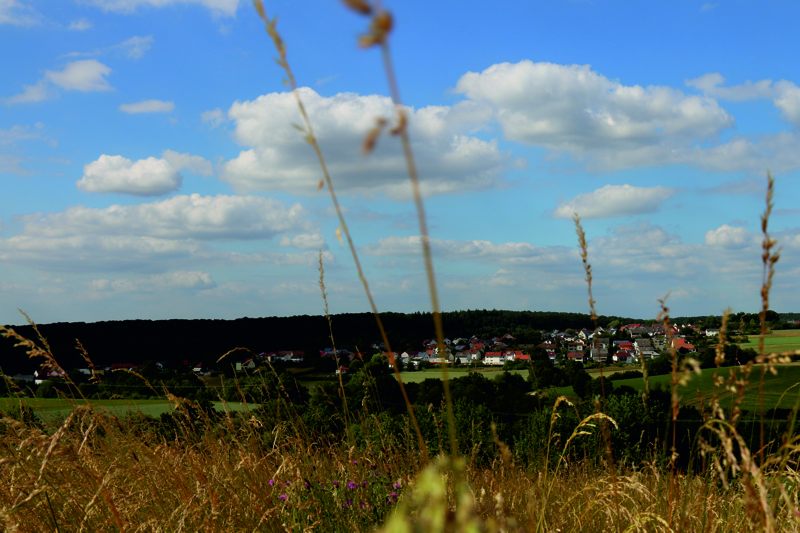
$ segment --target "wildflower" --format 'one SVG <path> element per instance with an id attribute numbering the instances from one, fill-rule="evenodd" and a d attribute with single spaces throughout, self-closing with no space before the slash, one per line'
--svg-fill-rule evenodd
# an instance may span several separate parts
<path id="1" fill-rule="evenodd" d="M 396 499 L 398 495 L 396 492 L 392 492 L 389 497 L 391 498 L 389 499 Z"/>
<path id="2" fill-rule="evenodd" d="M 368 486 L 368 482 L 367 481 L 363 481 L 362 483 L 364 487 Z"/>
<path id="3" fill-rule="evenodd" d="M 401 486 L 401 484 L 399 483 L 395 483 L 393 486 L 394 489 L 399 489 Z"/>
<path id="4" fill-rule="evenodd" d="M 282 501 L 286 501 L 288 497 L 286 495 L 282 494 L 279 497 Z"/>
<path id="5" fill-rule="evenodd" d="M 310 484 L 306 482 L 304 485 L 305 488 L 308 489 L 310 488 Z"/>
<path id="6" fill-rule="evenodd" d="M 360 505 L 361 509 L 364 509 L 366 505 L 365 504 L 363 501 Z"/>
<path id="7" fill-rule="evenodd" d="M 333 484 L 333 485 L 337 487 L 339 486 L 339 482 L 338 481 L 334 481 Z"/>
<path id="8" fill-rule="evenodd" d="M 274 480 L 271 480 L 267 483 L 271 486 L 274 485 Z"/>
<path id="9" fill-rule="evenodd" d="M 349 482 L 348 484 L 348 488 L 352 490 L 353 489 L 357 488 L 357 484 L 353 482 Z"/>
<path id="10" fill-rule="evenodd" d="M 353 463 L 354 465 L 359 463 L 358 462 L 356 459 L 354 462 L 353 460 Z"/>
<path id="11" fill-rule="evenodd" d="M 290 486 L 291 482 L 290 481 L 286 481 L 285 484 L 286 486 Z"/>

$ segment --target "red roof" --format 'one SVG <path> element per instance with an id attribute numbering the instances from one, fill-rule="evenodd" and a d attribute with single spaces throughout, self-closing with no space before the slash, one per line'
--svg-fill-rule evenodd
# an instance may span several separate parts
<path id="1" fill-rule="evenodd" d="M 500 352 L 486 352 L 485 355 L 486 358 L 491 357 L 501 357 L 503 354 Z"/>
<path id="2" fill-rule="evenodd" d="M 584 356 L 585 355 L 581 352 L 571 352 L 569 353 L 568 353 L 567 357 L 571 359 L 579 358 L 583 358 Z"/>
<path id="3" fill-rule="evenodd" d="M 518 356 L 517 355 L 516 359 L 521 360 L 530 360 L 530 356 L 526 354 L 523 354 Z"/>

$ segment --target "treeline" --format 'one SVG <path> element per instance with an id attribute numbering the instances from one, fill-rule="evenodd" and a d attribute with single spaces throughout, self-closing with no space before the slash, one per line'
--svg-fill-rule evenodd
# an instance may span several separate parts
<path id="1" fill-rule="evenodd" d="M 163 361 L 172 366 L 185 360 L 190 363 L 203 362 L 207 367 L 214 364 L 221 355 L 235 348 L 245 348 L 255 353 L 285 350 L 305 351 L 308 364 L 314 365 L 321 349 L 332 346 L 325 317 L 303 315 L 288 317 L 246 318 L 230 320 L 135 320 L 86 323 L 81 322 L 44 324 L 38 326 L 61 366 L 67 369 L 88 366 L 76 346 L 79 339 L 95 366 L 107 366 L 113 363 L 143 364 L 146 360 Z M 451 338 L 477 336 L 484 338 L 510 333 L 516 337 L 518 343 L 539 342 L 539 330 L 593 327 L 589 314 L 528 311 L 469 310 L 442 313 L 445 335 Z M 422 349 L 422 341 L 434 337 L 431 313 L 382 313 L 381 317 L 393 350 Z M 382 342 L 372 313 L 333 315 L 333 329 L 337 348 L 357 349 L 367 352 L 372 344 Z M 29 360 L 22 348 L 14 348 L 14 342 L 0 337 L 0 368 L 7 374 L 31 374 L 42 361 Z M 626 323 L 634 319 L 601 315 L 598 320 L 602 327 L 614 322 Z M 26 338 L 37 340 L 32 326 L 20 326 L 13 329 Z"/>

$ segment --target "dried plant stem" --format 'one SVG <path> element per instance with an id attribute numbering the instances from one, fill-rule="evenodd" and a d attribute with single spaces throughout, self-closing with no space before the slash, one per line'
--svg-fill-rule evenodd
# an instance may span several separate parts
<path id="1" fill-rule="evenodd" d="M 765 337 L 768 331 L 766 315 L 769 308 L 769 295 L 775 270 L 775 264 L 779 259 L 781 250 L 773 251 L 777 241 L 769 237 L 768 224 L 773 206 L 774 179 L 768 171 L 767 177 L 766 208 L 760 218 L 762 232 L 764 236 L 762 247 L 762 261 L 763 265 L 761 293 L 762 306 L 760 313 L 760 332 L 758 348 L 760 363 L 759 398 L 760 420 L 760 441 L 759 454 L 764 454 L 764 381 L 766 368 L 765 345 Z"/>
<path id="2" fill-rule="evenodd" d="M 300 96 L 295 78 L 286 57 L 286 46 L 276 28 L 277 18 L 269 19 L 266 14 L 261 0 L 254 0 L 254 5 L 259 15 L 265 23 L 267 32 L 272 39 L 280 58 L 275 61 L 286 71 L 287 78 L 285 82 L 294 95 L 305 126 L 306 140 L 313 148 L 316 154 L 327 186 L 342 229 L 358 272 L 359 278 L 363 286 L 382 338 L 388 352 L 391 353 L 390 344 L 361 265 L 353 240 L 337 198 L 325 160 L 314 133 L 313 128 Z M 410 416 L 418 437 L 420 446 L 427 461 L 428 454 L 421 431 L 398 370 L 395 365 L 395 373 Z"/>
<path id="3" fill-rule="evenodd" d="M 591 265 L 588 261 L 588 246 L 586 240 L 585 232 L 582 226 L 578 213 L 574 213 L 573 219 L 576 229 L 583 267 L 586 275 L 588 298 L 594 329 L 594 333 L 593 344 L 599 359 L 600 378 L 602 399 L 603 401 L 602 412 L 607 413 L 606 400 L 605 385 L 603 377 L 603 364 L 600 352 L 598 332 L 598 319 L 595 306 L 596 302 L 593 297 L 592 284 L 593 279 Z M 610 431 L 607 420 L 603 417 L 602 424 L 602 432 L 604 439 L 607 460 L 611 469 L 611 473 L 615 505 L 617 509 L 617 529 L 621 531 L 621 525 L 619 521 L 619 503 L 617 487 L 617 479 L 611 444 Z"/>
<path id="4" fill-rule="evenodd" d="M 329 332 L 335 359 L 337 372 L 339 379 L 340 388 L 342 396 L 345 428 L 348 438 L 348 442 L 351 442 L 349 427 L 349 415 L 346 395 L 343 383 L 343 373 L 339 361 L 338 354 L 335 343 L 332 326 L 332 320 L 329 311 L 326 289 L 324 282 L 324 268 L 322 258 L 322 250 L 320 247 L 319 254 L 319 285 L 324 304 L 325 315 L 329 328 Z"/>
<path id="5" fill-rule="evenodd" d="M 676 440 L 677 417 L 679 409 L 679 399 L 677 391 L 678 381 L 677 373 L 678 369 L 677 352 L 672 341 L 672 327 L 669 314 L 669 309 L 666 304 L 669 293 L 664 298 L 658 300 L 661 310 L 657 318 L 663 323 L 670 352 L 672 365 L 671 376 L 671 412 L 672 434 L 672 441 L 670 461 L 670 468 L 669 516 L 668 517 L 670 526 L 672 524 L 676 477 L 675 468 L 675 462 L 677 454 Z"/>
<path id="6" fill-rule="evenodd" d="M 375 41 L 380 43 L 383 61 L 391 96 L 398 116 L 398 128 L 394 131 L 399 134 L 411 184 L 413 197 L 418 217 L 422 250 L 425 264 L 426 271 L 437 343 L 437 353 L 444 345 L 444 336 L 437 288 L 431 250 L 426 214 L 419 181 L 419 177 L 413 153 L 407 127 L 408 121 L 403 107 L 388 41 L 388 35 L 383 34 L 381 40 Z M 458 456 L 458 451 L 452 399 L 446 362 L 441 365 L 450 436 L 451 452 L 454 458 Z M 380 2 L 376 2 L 379 11 L 375 20 L 388 12 L 382 10 Z"/>

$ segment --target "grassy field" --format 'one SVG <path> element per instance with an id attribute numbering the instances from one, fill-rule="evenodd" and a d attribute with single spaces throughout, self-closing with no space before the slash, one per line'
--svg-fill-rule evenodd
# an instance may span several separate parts
<path id="1" fill-rule="evenodd" d="M 775 407 L 792 408 L 800 391 L 800 387 L 789 389 L 800 382 L 800 365 L 784 365 L 777 367 L 778 375 L 766 374 L 764 384 L 764 409 Z M 707 407 L 712 396 L 717 395 L 723 406 L 729 405 L 731 398 L 731 393 L 714 386 L 713 379 L 714 369 L 705 369 L 700 376 L 693 375 L 689 383 L 684 387 L 679 387 L 679 393 L 683 404 L 700 407 L 700 400 L 698 392 L 703 398 Z M 750 383 L 745 389 L 746 395 L 741 408 L 751 411 L 757 411 L 759 407 L 759 397 L 758 393 L 760 373 L 759 369 L 755 368 L 751 376 Z M 626 385 L 640 391 L 644 391 L 644 382 L 642 378 L 613 381 L 615 387 Z M 662 386 L 670 390 L 671 375 L 650 376 L 650 387 Z M 571 386 L 554 389 L 553 395 L 575 396 Z M 729 368 L 723 368 L 720 372 L 720 376 L 727 378 L 729 374 Z"/>
<path id="2" fill-rule="evenodd" d="M 777 330 L 765 337 L 765 349 L 766 353 L 770 353 L 800 350 L 800 330 Z M 758 350 L 758 335 L 749 336 L 750 342 L 741 346 Z"/>
<path id="3" fill-rule="evenodd" d="M 114 413 L 118 415 L 124 415 L 131 411 L 139 411 L 150 416 L 157 417 L 163 413 L 172 412 L 173 405 L 163 400 L 156 399 L 154 400 L 91 400 L 90 403 L 94 406 Z M 76 407 L 88 403 L 82 400 L 69 401 L 62 399 L 51 399 L 33 398 L 24 400 L 27 405 L 42 416 L 58 416 L 68 414 Z M 241 411 L 245 410 L 245 404 L 236 402 L 213 402 L 215 409 L 219 411 Z M 0 411 L 4 411 L 17 405 L 17 400 L 9 398 L 0 398 Z"/>

